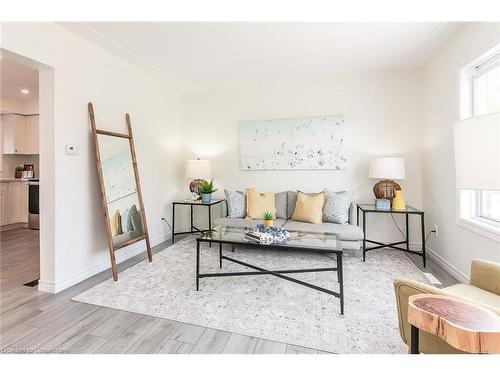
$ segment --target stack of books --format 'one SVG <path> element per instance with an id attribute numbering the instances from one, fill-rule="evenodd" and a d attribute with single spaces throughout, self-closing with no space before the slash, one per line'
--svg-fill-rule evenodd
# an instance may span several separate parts
<path id="1" fill-rule="evenodd" d="M 262 243 L 269 243 L 273 241 L 275 237 L 271 234 L 254 231 L 246 231 L 245 234 L 245 238 L 249 239 L 250 240 Z"/>

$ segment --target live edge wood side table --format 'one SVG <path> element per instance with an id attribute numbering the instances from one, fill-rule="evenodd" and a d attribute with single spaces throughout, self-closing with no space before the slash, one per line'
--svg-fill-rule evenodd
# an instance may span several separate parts
<path id="1" fill-rule="evenodd" d="M 365 261 L 367 252 L 373 250 L 380 249 L 385 247 L 406 252 L 417 255 L 422 257 L 423 261 L 423 267 L 426 267 L 425 229 L 424 216 L 424 211 L 415 208 L 407 205 L 405 210 L 395 210 L 391 209 L 385 210 L 375 208 L 374 204 L 356 204 L 357 208 L 357 226 L 359 226 L 360 216 L 360 212 L 362 212 L 362 228 L 364 233 L 362 246 L 363 254 L 363 262 Z M 406 221 L 406 240 L 387 244 L 372 240 L 366 238 L 366 216 L 368 213 L 383 214 L 401 214 L 405 215 Z M 409 243 L 409 215 L 415 215 L 420 216 L 421 234 L 421 251 L 416 251 L 410 250 Z M 365 244 L 369 243 L 377 245 L 367 248 Z M 406 244 L 405 248 L 397 246 L 402 244 Z"/>
<path id="2" fill-rule="evenodd" d="M 472 304 L 453 297 L 428 294 L 418 294 L 409 297 L 408 314 L 408 321 L 411 326 L 410 354 L 419 354 L 419 329 L 437 336 L 452 346 L 464 352 L 480 354 L 500 354 L 500 318 L 492 311 L 478 305 Z"/>
<path id="3" fill-rule="evenodd" d="M 225 199 L 216 199 L 211 201 L 208 203 L 204 203 L 200 200 L 176 200 L 172 202 L 172 227 L 171 240 L 173 245 L 175 235 L 187 234 L 202 233 L 212 230 L 212 219 L 211 210 L 212 206 L 219 204 L 225 201 Z M 190 206 L 190 230 L 182 232 L 175 232 L 175 210 L 177 205 L 186 206 Z M 198 228 L 194 225 L 193 212 L 193 208 L 196 206 L 202 206 L 208 208 L 208 229 L 204 230 Z"/>

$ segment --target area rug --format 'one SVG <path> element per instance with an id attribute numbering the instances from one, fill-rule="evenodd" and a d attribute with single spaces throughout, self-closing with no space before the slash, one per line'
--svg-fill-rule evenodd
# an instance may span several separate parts
<path id="1" fill-rule="evenodd" d="M 111 278 L 77 296 L 72 300 L 86 303 L 174 320 L 245 335 L 337 353 L 403 353 L 407 350 L 400 337 L 393 285 L 393 279 L 401 276 L 428 283 L 423 275 L 403 253 L 389 250 L 379 250 L 368 253 L 365 264 L 358 256 L 344 256 L 344 278 L 345 316 L 340 315 L 339 300 L 333 296 L 269 275 L 206 278 L 200 280 L 200 291 L 195 291 L 195 239 L 187 238 L 154 255 L 153 262 L 144 261 L 120 273 L 118 282 L 114 282 Z M 271 250 L 262 251 L 254 248 L 238 248 L 233 254 L 228 247 L 224 253 L 243 261 L 269 269 L 327 267 L 334 266 L 335 260 L 326 255 L 293 251 Z M 200 268 L 202 272 L 220 272 L 218 258 L 218 246 L 209 247 L 202 243 Z M 338 290 L 336 274 L 328 272 L 292 275 L 302 280 L 331 289 Z M 222 271 L 249 270 L 225 260 Z"/>

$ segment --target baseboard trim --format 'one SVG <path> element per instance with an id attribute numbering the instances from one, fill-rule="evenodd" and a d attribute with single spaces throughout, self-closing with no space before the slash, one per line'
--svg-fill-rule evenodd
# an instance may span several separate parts
<path id="1" fill-rule="evenodd" d="M 429 256 L 431 258 L 443 268 L 460 282 L 463 283 L 469 283 L 469 279 L 468 276 L 459 270 L 449 262 L 442 257 L 438 253 L 427 246 L 426 249 Z"/>
<path id="2" fill-rule="evenodd" d="M 53 281 L 43 280 L 41 279 L 39 280 L 38 289 L 40 291 L 49 293 L 54 294 L 56 293 L 55 285 Z"/>
<path id="3" fill-rule="evenodd" d="M 39 280 L 38 290 L 44 292 L 55 294 L 60 292 L 74 285 L 110 268 L 110 263 L 108 259 L 77 274 L 55 282 L 51 280 Z M 144 241 L 140 241 L 115 253 L 116 257 L 116 263 L 118 264 L 141 253 L 146 253 L 145 243 Z M 172 234 L 167 233 L 160 236 L 150 239 L 152 248 L 153 247 L 170 239 Z"/>

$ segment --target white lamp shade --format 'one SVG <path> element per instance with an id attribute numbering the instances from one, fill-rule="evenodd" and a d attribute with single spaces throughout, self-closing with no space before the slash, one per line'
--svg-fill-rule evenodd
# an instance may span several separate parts
<path id="1" fill-rule="evenodd" d="M 369 169 L 369 178 L 384 179 L 392 179 L 390 180 L 399 179 L 405 179 L 405 166 L 404 159 L 400 158 L 384 157 L 382 158 L 377 158 L 371 161 Z"/>
<path id="2" fill-rule="evenodd" d="M 457 188 L 461 189 L 484 190 L 500 190 L 500 113 L 495 113 L 471 118 L 459 122 L 454 125 L 455 159 L 456 175 L 456 180 Z"/>
<path id="3" fill-rule="evenodd" d="M 210 179 L 212 176 L 210 160 L 202 160 L 198 159 L 196 160 L 188 160 L 186 168 L 186 177 L 193 179 Z"/>

